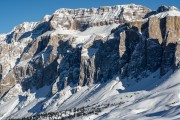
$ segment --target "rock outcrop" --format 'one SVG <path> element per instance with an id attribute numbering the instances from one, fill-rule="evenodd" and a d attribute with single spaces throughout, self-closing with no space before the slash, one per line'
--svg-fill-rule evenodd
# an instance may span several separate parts
<path id="1" fill-rule="evenodd" d="M 99 26 L 107 25 L 115 23 L 123 23 L 127 21 L 142 19 L 148 13 L 152 11 L 150 9 L 143 6 L 138 6 L 133 4 L 131 5 L 124 5 L 110 6 L 97 8 L 85 9 L 62 9 L 58 10 L 52 15 L 50 23 L 51 29 L 52 30 L 59 28 L 69 29 L 80 30 L 82 31 L 88 28 L 88 27 Z"/>
<path id="2" fill-rule="evenodd" d="M 88 9 L 61 9 L 56 11 L 53 15 L 44 17 L 40 22 L 34 23 L 24 23 L 14 28 L 12 32 L 6 35 L 1 35 L 0 57 L 0 94 L 2 95 L 12 88 L 15 84 L 20 84 L 24 90 L 35 88 L 38 89 L 46 85 L 51 86 L 53 91 L 48 94 L 55 94 L 56 92 L 65 88 L 69 85 L 80 86 L 91 85 L 99 82 L 101 83 L 113 78 L 115 75 L 119 75 L 123 79 L 135 78 L 136 80 L 140 80 L 142 78 L 159 69 L 162 76 L 169 70 L 179 68 L 180 60 L 179 46 L 180 34 L 180 17 L 175 15 L 167 14 L 163 17 L 158 15 L 171 11 L 179 12 L 178 9 L 172 8 L 160 7 L 155 13 L 146 7 L 135 5 L 123 5 L 121 6 L 104 7 Z M 103 32 L 108 30 L 103 26 L 108 26 L 111 32 L 107 34 Z M 98 30 L 103 30 L 101 35 Z"/>

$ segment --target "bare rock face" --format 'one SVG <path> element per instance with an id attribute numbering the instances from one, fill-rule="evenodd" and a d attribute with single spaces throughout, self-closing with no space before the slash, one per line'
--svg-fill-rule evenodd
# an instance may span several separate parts
<path id="1" fill-rule="evenodd" d="M 5 102 L 10 100 L 14 97 L 19 95 L 22 91 L 21 85 L 19 84 L 17 84 L 11 88 L 7 94 L 3 96 L 3 101 Z"/>
<path id="2" fill-rule="evenodd" d="M 159 69 L 162 76 L 170 70 L 178 68 L 180 63 L 180 55 L 179 51 L 180 37 L 180 17 L 168 13 L 173 11 L 180 12 L 174 8 L 160 7 L 155 13 L 146 7 L 135 5 L 123 5 L 121 6 L 111 6 L 88 9 L 61 9 L 56 11 L 53 15 L 44 17 L 40 22 L 34 23 L 24 23 L 16 27 L 11 33 L 0 35 L 0 84 L 0 95 L 13 90 L 12 87 L 18 84 L 21 85 L 23 90 L 33 89 L 34 88 L 38 89 L 46 85 L 51 86 L 51 92 L 49 95 L 54 94 L 70 85 L 73 86 L 90 86 L 95 83 L 101 83 L 113 78 L 116 74 L 125 79 L 132 78 L 138 80 L 143 77 L 149 75 L 149 73 L 154 72 Z M 107 30 L 112 31 L 107 34 Z"/>
<path id="3" fill-rule="evenodd" d="M 178 61 L 178 57 L 179 57 L 177 53 L 175 52 L 178 52 L 178 49 L 177 49 L 179 45 L 178 44 L 178 40 L 180 36 L 180 32 L 179 28 L 180 29 L 179 23 L 180 18 L 178 17 L 173 17 L 169 16 L 167 17 L 166 17 L 164 21 L 166 22 L 166 24 L 164 34 L 164 46 L 165 46 L 163 55 L 164 55 L 163 59 L 162 60 L 163 64 L 162 65 L 162 72 L 166 72 L 169 67 L 173 67 L 177 66 L 178 62 L 175 61 Z M 176 53 L 176 57 L 175 55 Z M 170 57 L 167 57 L 168 56 Z"/>
<path id="4" fill-rule="evenodd" d="M 148 26 L 148 34 L 149 32 L 148 37 L 151 39 L 157 39 L 157 42 L 159 42 L 159 44 L 162 44 L 163 40 L 161 30 L 160 24 L 161 26 L 161 20 L 157 17 L 153 17 L 149 19 Z"/>
<path id="5" fill-rule="evenodd" d="M 65 29 L 71 29 L 78 30 L 82 31 L 89 27 L 107 25 L 115 23 L 122 23 L 126 21 L 136 20 L 138 19 L 142 19 L 147 13 L 151 12 L 151 10 L 143 6 L 134 5 L 132 4 L 133 5 L 128 5 L 110 6 L 97 8 L 85 9 L 74 9 L 76 10 L 68 9 L 62 9 L 58 10 L 53 14 L 51 19 L 50 22 L 51 29 L 54 30 L 58 28 L 62 27 Z"/>

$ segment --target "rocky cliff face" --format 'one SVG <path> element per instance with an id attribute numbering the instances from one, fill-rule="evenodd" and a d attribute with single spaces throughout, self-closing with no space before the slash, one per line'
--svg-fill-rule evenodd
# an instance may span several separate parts
<path id="1" fill-rule="evenodd" d="M 102 83 L 112 78 L 116 75 L 128 81 L 131 77 L 138 81 L 142 78 L 159 69 L 162 76 L 169 70 L 178 68 L 180 63 L 179 43 L 180 37 L 180 14 L 179 10 L 171 7 L 161 7 L 156 11 L 152 11 L 146 7 L 135 5 L 123 5 L 121 6 L 104 7 L 88 9 L 61 9 L 56 11 L 53 15 L 44 17 L 40 22 L 28 23 L 24 23 L 14 28 L 10 33 L 1 35 L 0 36 L 1 41 L 0 46 L 0 95 L 6 94 L 11 88 L 17 84 L 21 85 L 23 90 L 33 89 L 34 88 L 38 89 L 46 85 L 51 86 L 50 96 L 70 85 L 73 86 L 90 86 L 95 83 Z"/>
<path id="2" fill-rule="evenodd" d="M 86 9 L 74 9 L 76 10 L 70 9 L 62 9 L 58 10 L 52 15 L 50 23 L 51 29 L 56 29 L 60 27 L 60 28 L 69 29 L 80 30 L 82 31 L 88 28 L 88 27 L 99 26 L 107 25 L 115 23 L 124 23 L 124 22 L 133 20 L 142 19 L 145 15 L 151 11 L 151 10 L 143 6 L 139 6 L 135 5 L 131 4 L 133 5 L 122 5 L 102 7 L 98 8 Z"/>

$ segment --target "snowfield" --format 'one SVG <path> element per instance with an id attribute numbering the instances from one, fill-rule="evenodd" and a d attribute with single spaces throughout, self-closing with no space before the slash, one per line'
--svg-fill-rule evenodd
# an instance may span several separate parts
<path id="1" fill-rule="evenodd" d="M 96 84 L 90 87 L 87 86 L 83 87 L 78 87 L 79 91 L 73 94 L 74 86 L 69 86 L 65 89 L 55 94 L 55 95 L 49 99 L 47 94 L 50 89 L 48 86 L 34 91 L 23 92 L 20 90 L 15 90 L 22 93 L 16 96 L 10 96 L 9 100 L 5 102 L 1 100 L 0 105 L 0 111 L 1 119 L 14 118 L 19 118 L 26 117 L 42 113 L 56 112 L 61 111 L 81 108 L 85 108 L 86 115 L 83 116 L 79 115 L 71 119 L 80 120 L 84 120 L 88 119 L 93 120 L 132 120 L 136 119 L 141 120 L 162 120 L 178 120 L 180 117 L 180 70 L 173 73 L 171 71 L 166 75 L 160 79 L 159 71 L 155 72 L 147 78 L 142 79 L 142 80 L 135 84 L 132 80 L 128 80 L 134 84 L 132 86 L 130 83 L 124 82 L 117 77 L 114 77 L 114 79 L 102 84 Z M 65 112 L 64 117 L 76 112 Z M 98 109 L 102 110 L 98 113 L 92 111 Z M 13 89 L 18 89 L 16 85 Z M 129 84 L 129 87 L 123 87 Z M 89 115 L 88 112 L 93 112 Z M 172 74 L 170 77 L 166 77 Z M 45 119 L 50 119 L 49 117 Z M 39 118 L 43 119 L 42 117 Z"/>

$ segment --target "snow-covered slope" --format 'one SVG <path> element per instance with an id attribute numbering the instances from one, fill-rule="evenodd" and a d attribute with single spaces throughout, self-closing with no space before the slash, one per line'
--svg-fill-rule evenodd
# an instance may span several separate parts
<path id="1" fill-rule="evenodd" d="M 167 11 L 159 13 L 151 17 L 156 17 L 163 18 L 167 16 L 180 16 L 180 11 L 174 10 L 170 11 Z"/>
<path id="2" fill-rule="evenodd" d="M 99 95 L 103 94 L 104 92 L 106 93 L 110 96 L 109 97 L 103 100 L 100 99 L 104 99 L 96 94 L 92 98 L 91 96 L 91 100 L 99 98 L 95 101 L 104 101 L 102 102 L 97 102 L 97 104 L 105 104 L 105 102 L 110 103 L 114 103 L 125 102 L 124 104 L 120 105 L 116 105 L 104 110 L 100 114 L 96 115 L 90 115 L 87 117 L 81 117 L 76 119 L 86 119 L 107 120 L 114 120 L 125 119 L 132 120 L 136 119 L 143 120 L 150 120 L 152 119 L 157 120 L 164 119 L 171 120 L 169 119 L 178 120 L 180 117 L 180 97 L 179 99 L 180 91 L 180 85 L 179 81 L 180 77 L 180 71 L 177 71 L 170 76 L 171 77 L 164 76 L 163 78 L 159 79 L 159 75 L 155 73 L 141 83 L 138 83 L 133 86 L 133 89 L 130 87 L 122 91 L 115 95 L 111 96 L 113 93 L 110 88 L 107 90 L 111 91 L 110 94 L 104 89 L 104 91 L 100 91 Z M 118 90 L 117 91 L 122 88 L 116 86 L 116 87 L 118 87 L 114 90 Z M 130 92 L 125 92 L 128 91 Z"/>
<path id="3" fill-rule="evenodd" d="M 26 94 L 26 101 L 22 100 L 18 102 L 18 97 L 12 100 L 1 105 L 3 112 L 6 113 L 4 116 L 9 114 L 11 118 L 20 118 L 26 116 L 33 115 L 33 111 L 39 112 L 40 109 L 45 112 L 54 112 L 67 110 L 64 116 L 69 116 L 74 114 L 74 112 L 67 112 L 72 110 L 70 109 L 76 108 L 76 109 L 85 107 L 84 113 L 87 115 L 74 117 L 71 118 L 78 120 L 82 119 L 83 120 L 89 119 L 92 120 L 112 120 L 126 119 L 130 120 L 137 119 L 148 120 L 153 119 L 157 120 L 162 119 L 176 119 L 180 118 L 179 108 L 180 102 L 180 81 L 179 83 L 180 76 L 180 72 L 179 70 L 174 73 L 170 72 L 166 75 L 160 79 L 159 71 L 157 71 L 147 78 L 146 78 L 138 83 L 132 84 L 134 85 L 127 88 L 123 86 L 124 83 L 117 77 L 102 84 L 96 84 L 90 87 L 81 87 L 77 93 L 73 94 L 70 85 L 64 90 L 58 93 L 46 101 L 47 98 L 39 97 L 43 95 L 43 91 L 47 89 L 47 87 L 41 89 L 35 93 L 30 93 Z M 46 118 L 50 119 L 55 118 L 60 118 L 61 115 L 49 117 L 43 117 L 43 115 L 36 118 L 44 119 Z M 100 112 L 97 111 L 98 107 L 102 111 Z M 68 98 L 64 103 L 63 101 L 67 98 Z M 43 109 L 44 106 L 47 109 Z"/>

